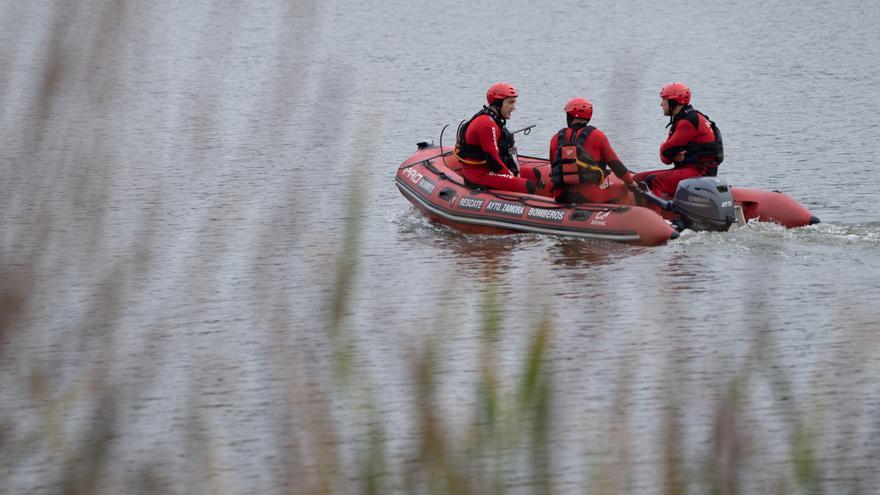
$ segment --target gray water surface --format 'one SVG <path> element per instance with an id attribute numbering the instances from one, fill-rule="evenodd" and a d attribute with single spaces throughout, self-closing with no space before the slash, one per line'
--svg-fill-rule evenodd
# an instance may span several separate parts
<path id="1" fill-rule="evenodd" d="M 868 2 L 504 2 L 355 2 L 2 2 L 0 25 L 0 280 L 10 321 L 0 343 L 0 492 L 56 492 L 80 440 L 104 417 L 115 418 L 109 467 L 99 478 L 112 493 L 148 472 L 162 492 L 189 493 L 220 486 L 236 494 L 299 489 L 321 469 L 321 457 L 300 451 L 301 472 L 289 473 L 290 438 L 336 442 L 347 453 L 365 442 L 358 411 L 346 411 L 331 385 L 323 396 L 335 412 L 337 436 L 329 441 L 311 428 L 296 390 L 320 389 L 335 364 L 330 330 L 341 313 L 352 340 L 354 373 L 370 384 L 388 437 L 388 486 L 397 489 L 418 444 L 412 364 L 427 335 L 439 335 L 438 411 L 452 422 L 473 410 L 488 287 L 502 305 L 496 370 L 512 382 L 533 331 L 545 315 L 553 322 L 548 354 L 554 374 L 554 484 L 559 491 L 580 493 L 596 485 L 596 471 L 620 457 L 631 476 L 619 486 L 631 493 L 661 493 L 663 428 L 674 417 L 683 430 L 683 454 L 694 471 L 711 450 L 714 413 L 734 380 L 749 382 L 736 419 L 749 440 L 739 478 L 746 493 L 768 493 L 780 478 L 797 487 L 791 446 L 794 418 L 809 425 L 822 488 L 828 493 L 880 491 L 879 311 L 880 239 L 876 177 L 880 105 L 880 9 Z M 727 234 L 689 232 L 667 246 L 648 248 L 528 235 L 464 236 L 430 224 L 397 192 L 392 180 L 397 167 L 424 137 L 438 140 L 443 125 L 455 126 L 479 108 L 489 84 L 508 80 L 521 92 L 510 126 L 538 125 L 518 142 L 521 153 L 544 156 L 551 136 L 565 123 L 561 108 L 571 96 L 588 96 L 595 105 L 593 124 L 605 131 L 624 163 L 634 170 L 654 169 L 666 130 L 658 93 L 662 84 L 683 80 L 693 89 L 693 104 L 721 126 L 727 151 L 721 174 L 733 185 L 785 191 L 823 219 L 819 225 L 793 230 L 757 223 Z M 88 400 L 98 378 L 116 391 L 111 412 Z M 342 308 L 333 309 L 347 252 L 355 263 Z M 626 457 L 614 433 L 622 425 L 628 433 Z"/>

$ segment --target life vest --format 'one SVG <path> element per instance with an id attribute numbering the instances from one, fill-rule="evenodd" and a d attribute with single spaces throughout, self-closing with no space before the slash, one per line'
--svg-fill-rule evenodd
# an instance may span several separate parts
<path id="1" fill-rule="evenodd" d="M 466 140 L 467 129 L 474 119 L 482 115 L 489 115 L 500 128 L 498 141 L 499 155 L 507 168 L 518 175 L 518 161 L 515 155 L 515 144 L 513 135 L 506 129 L 506 120 L 498 116 L 496 112 L 486 106 L 458 127 L 456 143 L 453 152 L 460 162 L 466 165 L 481 165 L 488 164 L 490 171 L 497 172 L 502 170 L 501 165 L 496 163 L 489 154 L 484 153 L 482 146 L 478 144 L 469 144 Z"/>
<path id="2" fill-rule="evenodd" d="M 586 126 L 582 128 L 563 128 L 557 134 L 557 148 L 551 167 L 551 181 L 555 187 L 561 189 L 565 187 L 580 184 L 599 184 L 604 180 L 608 172 L 607 164 L 603 161 L 596 161 L 585 151 L 584 144 L 591 133 L 596 129 L 592 126 Z"/>
<path id="3" fill-rule="evenodd" d="M 714 136 L 714 141 L 703 143 L 696 143 L 692 142 L 680 148 L 676 152 L 683 150 L 686 151 L 685 160 L 684 164 L 695 164 L 699 167 L 707 169 L 710 175 L 715 175 L 717 167 L 724 159 L 722 136 L 716 124 L 709 117 L 693 108 L 692 106 L 687 105 L 674 117 L 670 121 L 670 126 L 669 137 L 674 133 L 678 124 L 682 120 L 687 120 L 695 129 L 699 130 L 699 117 L 702 116 L 709 124 Z"/>

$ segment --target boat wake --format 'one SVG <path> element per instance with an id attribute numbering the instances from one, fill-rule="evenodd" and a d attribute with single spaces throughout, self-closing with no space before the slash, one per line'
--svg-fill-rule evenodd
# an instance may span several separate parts
<path id="1" fill-rule="evenodd" d="M 746 225 L 739 228 L 735 228 L 725 233 L 713 232 L 697 232 L 690 230 L 683 231 L 680 237 L 672 242 L 679 245 L 711 243 L 730 244 L 748 243 L 758 241 L 792 241 L 805 244 L 837 246 L 853 245 L 862 246 L 880 245 L 880 223 L 876 222 L 864 224 L 841 224 L 823 223 L 792 229 L 786 228 L 778 224 L 770 222 L 749 221 Z"/>

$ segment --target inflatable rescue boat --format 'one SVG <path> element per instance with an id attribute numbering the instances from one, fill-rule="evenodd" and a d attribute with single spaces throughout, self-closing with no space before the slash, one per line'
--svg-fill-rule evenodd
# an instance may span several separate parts
<path id="1" fill-rule="evenodd" d="M 716 177 L 703 177 L 682 181 L 673 200 L 659 199 L 648 191 L 628 188 L 612 173 L 599 186 L 606 189 L 612 199 L 606 203 L 559 204 L 551 196 L 551 184 L 546 184 L 533 194 L 527 194 L 473 187 L 458 172 L 463 167 L 449 147 L 438 147 L 429 142 L 420 142 L 417 152 L 399 166 L 395 180 L 397 187 L 406 198 L 430 220 L 462 232 L 487 234 L 525 232 L 606 240 L 652 246 L 677 238 L 681 229 L 723 231 L 753 219 L 778 223 L 786 227 L 798 227 L 820 222 L 817 218 L 795 200 L 781 192 L 729 187 L 724 180 Z M 548 160 L 534 157 L 519 156 L 520 171 L 532 168 L 537 169 L 540 176 L 550 178 L 550 164 Z"/>

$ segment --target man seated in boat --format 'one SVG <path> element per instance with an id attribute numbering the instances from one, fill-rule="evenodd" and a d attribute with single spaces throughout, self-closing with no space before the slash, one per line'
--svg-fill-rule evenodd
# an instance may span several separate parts
<path id="1" fill-rule="evenodd" d="M 723 160 L 723 146 L 720 132 L 714 122 L 690 105 L 691 91 L 684 83 L 674 82 L 666 85 L 660 90 L 661 106 L 665 115 L 670 117 L 668 138 L 660 147 L 660 158 L 663 163 L 675 165 L 672 169 L 654 170 L 635 174 L 636 181 L 646 183 L 653 193 L 665 199 L 673 197 L 679 182 L 685 179 L 703 176 L 717 176 L 717 167 Z"/>
<path id="2" fill-rule="evenodd" d="M 589 124 L 593 113 L 593 104 L 585 98 L 577 97 L 568 101 L 564 108 L 568 125 L 556 133 L 551 140 L 549 154 L 554 197 L 560 203 L 602 203 L 612 201 L 625 194 L 625 189 L 618 184 L 614 186 L 608 179 L 609 169 L 627 185 L 632 185 L 635 176 L 625 167 L 611 146 L 607 136 L 600 130 Z"/>
<path id="3" fill-rule="evenodd" d="M 458 131 L 454 153 L 463 166 L 461 173 L 469 185 L 532 194 L 536 192 L 536 183 L 519 176 L 513 135 L 506 129 L 506 123 L 516 106 L 517 90 L 509 83 L 496 83 L 489 88 L 486 96 L 488 104 L 460 127 Z"/>

